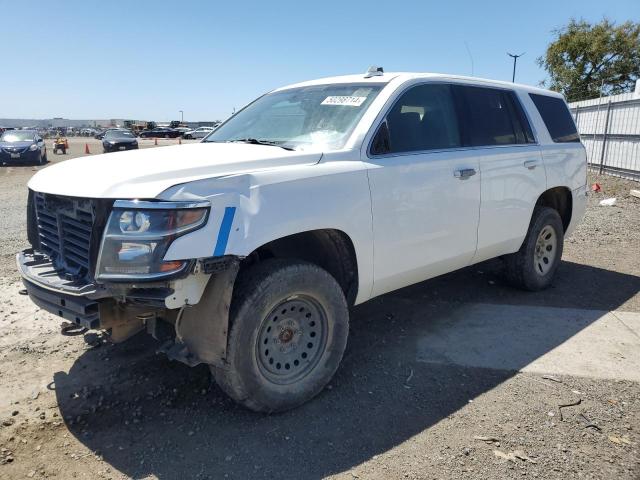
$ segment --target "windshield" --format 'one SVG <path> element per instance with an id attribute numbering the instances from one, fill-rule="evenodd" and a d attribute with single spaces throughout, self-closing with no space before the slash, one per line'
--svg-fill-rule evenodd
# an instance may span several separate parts
<path id="1" fill-rule="evenodd" d="M 4 132 L 0 138 L 0 141 L 7 142 L 16 142 L 29 141 L 33 141 L 35 136 L 34 132 L 30 131 L 17 131 L 14 130 L 10 131 Z"/>
<path id="2" fill-rule="evenodd" d="M 105 138 L 109 139 L 110 138 L 135 138 L 135 137 L 131 132 L 125 131 L 110 131 L 105 134 Z"/>
<path id="3" fill-rule="evenodd" d="M 261 143 L 272 144 L 292 149 L 305 149 L 309 147 L 320 147 L 326 150 L 334 150 L 342 148 L 361 117 L 383 87 L 381 84 L 330 84 L 296 88 L 272 93 L 261 97 L 235 115 L 205 138 L 204 142 L 223 142 L 246 141 L 250 143 Z"/>

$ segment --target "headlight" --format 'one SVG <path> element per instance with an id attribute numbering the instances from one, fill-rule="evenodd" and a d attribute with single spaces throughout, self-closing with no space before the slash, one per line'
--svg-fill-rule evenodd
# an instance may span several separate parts
<path id="1" fill-rule="evenodd" d="M 187 266 L 187 261 L 164 261 L 163 259 L 169 247 L 175 238 L 202 227 L 206 222 L 210 207 L 208 202 L 159 202 L 137 201 L 116 201 L 105 230 L 98 259 L 97 280 L 152 280 L 168 276 L 181 271 Z"/>
<path id="2" fill-rule="evenodd" d="M 32 144 L 29 148 L 30 151 L 34 151 L 38 150 L 38 145 L 36 144 Z"/>

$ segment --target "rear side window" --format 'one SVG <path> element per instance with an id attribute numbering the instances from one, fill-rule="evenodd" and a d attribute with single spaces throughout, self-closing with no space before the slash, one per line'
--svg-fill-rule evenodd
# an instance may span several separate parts
<path id="1" fill-rule="evenodd" d="M 558 143 L 573 142 L 579 142 L 580 140 L 575 124 L 564 100 L 560 98 L 536 94 L 529 94 L 542 118 L 554 142 Z"/>
<path id="2" fill-rule="evenodd" d="M 489 146 L 533 143 L 535 141 L 530 126 L 514 93 L 507 90 L 470 86 L 456 86 L 455 89 L 462 102 L 462 114 L 465 121 L 465 144 L 472 146 Z"/>

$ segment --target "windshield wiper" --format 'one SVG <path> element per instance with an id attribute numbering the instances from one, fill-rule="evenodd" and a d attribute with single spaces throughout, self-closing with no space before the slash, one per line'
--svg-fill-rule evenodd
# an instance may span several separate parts
<path id="1" fill-rule="evenodd" d="M 238 139 L 227 140 L 231 143 L 235 142 L 240 143 L 245 143 L 259 145 L 276 146 L 290 151 L 294 151 L 295 149 L 291 147 L 285 146 L 275 141 L 263 139 L 249 138 L 242 138 Z"/>

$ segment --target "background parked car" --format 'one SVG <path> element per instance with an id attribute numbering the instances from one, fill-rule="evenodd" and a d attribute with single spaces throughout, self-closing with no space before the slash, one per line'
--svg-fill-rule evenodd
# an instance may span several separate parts
<path id="1" fill-rule="evenodd" d="M 80 135 L 90 137 L 88 136 L 93 136 L 99 133 L 99 131 L 93 128 L 84 128 L 80 130 Z"/>
<path id="2" fill-rule="evenodd" d="M 108 128 L 98 133 L 93 137 L 100 140 L 102 140 L 107 132 L 114 131 L 122 131 L 132 133 L 130 130 L 122 128 Z"/>
<path id="3" fill-rule="evenodd" d="M 196 139 L 203 138 L 213 131 L 215 129 L 212 127 L 200 127 L 186 132 L 185 132 L 183 136 L 186 139 Z"/>
<path id="4" fill-rule="evenodd" d="M 180 136 L 181 132 L 175 129 L 170 128 L 166 127 L 158 127 L 151 130 L 147 130 L 140 132 L 140 138 L 176 138 Z"/>
<path id="5" fill-rule="evenodd" d="M 192 128 L 188 127 L 176 127 L 175 130 L 178 130 L 183 137 L 188 132 L 192 130 Z"/>
<path id="6" fill-rule="evenodd" d="M 11 130 L 3 133 L 0 137 L 0 163 L 5 164 L 13 163 L 14 164 L 21 163 L 25 164 L 29 163 L 42 165 L 47 162 L 47 153 L 45 143 L 41 136 L 35 130 Z"/>
<path id="7" fill-rule="evenodd" d="M 138 144 L 136 136 L 131 131 L 113 129 L 106 132 L 102 140 L 103 149 L 104 153 L 134 149 L 138 149 Z"/>

